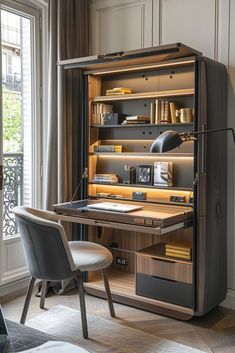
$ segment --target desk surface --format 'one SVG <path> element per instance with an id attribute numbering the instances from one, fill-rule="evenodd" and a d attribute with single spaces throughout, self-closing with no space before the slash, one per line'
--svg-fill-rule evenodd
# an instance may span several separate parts
<path id="1" fill-rule="evenodd" d="M 105 202 L 105 200 L 99 199 L 99 201 L 95 200 L 84 200 L 54 205 L 54 210 L 61 215 L 79 218 L 79 223 L 90 224 L 85 221 L 85 219 L 100 221 L 110 222 L 110 228 L 113 223 L 125 224 L 143 226 L 144 228 L 149 227 L 153 228 L 160 227 L 164 228 L 182 222 L 192 219 L 192 213 L 193 211 L 191 207 L 156 204 L 148 204 L 131 202 L 119 201 L 117 202 L 123 204 L 143 206 L 142 209 L 124 213 L 123 212 L 109 211 L 98 209 L 87 208 L 87 206 L 101 202 Z"/>

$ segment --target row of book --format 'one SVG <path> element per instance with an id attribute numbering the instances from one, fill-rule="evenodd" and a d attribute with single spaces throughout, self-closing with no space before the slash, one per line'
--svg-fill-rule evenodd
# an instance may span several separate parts
<path id="1" fill-rule="evenodd" d="M 118 183 L 118 178 L 116 174 L 95 174 L 94 179 L 93 177 L 93 182 L 96 183 L 104 183 L 113 184 Z"/>
<path id="2" fill-rule="evenodd" d="M 112 113 L 113 111 L 113 105 L 101 103 L 93 103 L 91 107 L 91 114 L 92 120 L 91 118 L 91 123 L 95 125 L 103 125 L 104 123 L 104 117 L 106 113 Z"/>
<path id="3" fill-rule="evenodd" d="M 122 151 L 122 145 L 95 145 L 94 148 L 94 152 L 112 152 L 121 153 Z"/>
<path id="4" fill-rule="evenodd" d="M 168 256 L 185 259 L 190 260 L 191 260 L 192 254 L 192 243 L 189 241 L 169 241 L 169 242 L 165 244 L 165 255 Z"/>
<path id="5" fill-rule="evenodd" d="M 151 103 L 151 122 L 156 124 L 167 123 L 178 123 L 179 121 L 179 117 L 177 116 L 176 109 L 177 111 L 175 102 L 170 102 L 167 100 L 156 100 L 155 102 Z"/>

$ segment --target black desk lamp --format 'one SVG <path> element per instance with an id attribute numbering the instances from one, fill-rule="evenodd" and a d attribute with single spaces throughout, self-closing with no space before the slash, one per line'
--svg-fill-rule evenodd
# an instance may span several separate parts
<path id="1" fill-rule="evenodd" d="M 235 145 L 235 136 L 234 129 L 232 128 L 220 128 L 222 129 L 204 130 L 205 131 L 189 132 L 178 133 L 175 131 L 170 131 L 170 130 L 163 133 L 156 138 L 151 146 L 150 151 L 150 153 L 161 153 L 169 151 L 179 146 L 184 142 L 186 141 L 190 141 L 196 139 L 198 135 L 204 134 L 213 133 L 224 131 L 231 131 L 233 135 L 233 140 Z"/>

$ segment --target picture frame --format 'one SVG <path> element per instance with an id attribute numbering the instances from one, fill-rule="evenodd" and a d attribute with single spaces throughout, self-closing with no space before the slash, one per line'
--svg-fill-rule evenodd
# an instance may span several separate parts
<path id="1" fill-rule="evenodd" d="M 136 168 L 136 184 L 152 185 L 153 173 L 153 165 L 145 164 L 147 165 L 137 165 Z"/>

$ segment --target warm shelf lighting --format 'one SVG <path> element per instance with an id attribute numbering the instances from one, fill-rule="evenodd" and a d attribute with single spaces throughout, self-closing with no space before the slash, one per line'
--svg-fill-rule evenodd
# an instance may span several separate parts
<path id="1" fill-rule="evenodd" d="M 172 62 L 157 64 L 152 64 L 141 66 L 135 66 L 123 68 L 124 67 L 113 69 L 100 71 L 94 72 L 96 71 L 92 71 L 93 76 L 94 75 L 103 75 L 113 73 L 119 73 L 144 70 L 149 69 L 165 68 L 175 66 L 173 67 L 192 64 L 196 63 L 195 62 L 195 60 L 187 60 L 189 61 L 184 61 L 176 62 L 172 63 Z M 90 72 L 89 71 L 85 73 L 88 74 L 92 72 Z"/>
<path id="2" fill-rule="evenodd" d="M 144 154 L 141 156 L 133 153 L 133 155 L 128 155 L 125 153 L 122 154 L 124 155 L 118 154 L 119 155 L 114 155 L 114 153 L 110 153 L 110 155 L 103 155 L 98 153 L 94 155 L 96 155 L 100 158 L 108 158 L 123 159 L 121 158 L 128 159 L 141 159 L 145 158 L 152 159 L 157 160 L 155 159 L 166 160 L 188 160 L 192 161 L 194 157 L 193 156 L 165 156 L 164 154 L 164 156 L 150 155 Z"/>

